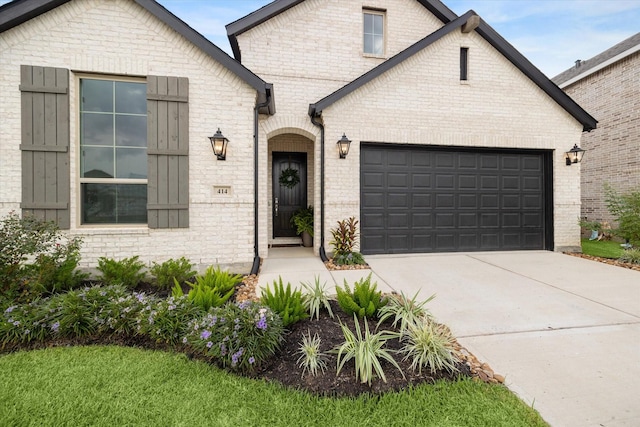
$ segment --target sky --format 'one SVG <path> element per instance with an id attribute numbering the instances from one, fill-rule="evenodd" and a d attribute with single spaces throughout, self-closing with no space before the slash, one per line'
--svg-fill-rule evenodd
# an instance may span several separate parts
<path id="1" fill-rule="evenodd" d="M 587 60 L 640 31 L 640 0 L 443 0 L 445 4 L 458 15 L 472 9 L 537 67 L 550 78 L 573 66 L 576 60 Z M 269 3 L 271 0 L 158 0 L 162 5 L 229 54 L 231 51 L 224 26 Z M 0 0 L 1 5 L 8 0 Z"/>

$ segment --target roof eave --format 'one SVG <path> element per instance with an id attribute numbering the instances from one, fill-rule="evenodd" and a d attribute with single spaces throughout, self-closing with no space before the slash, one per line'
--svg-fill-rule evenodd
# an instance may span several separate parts
<path id="1" fill-rule="evenodd" d="M 16 0 L 8 3 L 4 5 L 0 6 L 0 33 L 4 32 L 40 15 L 45 13 L 71 0 Z"/>
<path id="2" fill-rule="evenodd" d="M 276 0 L 249 14 L 225 26 L 231 47 L 236 60 L 241 61 L 241 53 L 237 39 L 237 36 L 255 27 L 305 0 Z"/>

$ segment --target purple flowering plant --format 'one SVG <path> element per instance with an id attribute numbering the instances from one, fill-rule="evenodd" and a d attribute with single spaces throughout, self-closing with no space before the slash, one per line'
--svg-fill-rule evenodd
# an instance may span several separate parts
<path id="1" fill-rule="evenodd" d="M 274 355 L 282 340 L 283 330 L 281 319 L 268 308 L 254 302 L 243 302 L 238 304 L 229 303 L 221 307 L 211 308 L 206 315 L 190 322 L 186 336 L 187 340 L 192 348 L 211 358 L 221 366 L 235 370 L 245 372 L 251 371 L 261 362 Z"/>

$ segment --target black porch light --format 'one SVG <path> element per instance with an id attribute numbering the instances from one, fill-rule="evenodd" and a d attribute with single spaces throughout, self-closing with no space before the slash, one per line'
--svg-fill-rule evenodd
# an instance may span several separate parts
<path id="1" fill-rule="evenodd" d="M 573 148 L 567 152 L 565 152 L 566 165 L 570 166 L 571 164 L 576 163 L 580 163 L 586 150 L 584 150 L 577 146 L 575 143 Z"/>
<path id="2" fill-rule="evenodd" d="M 340 159 L 345 159 L 349 151 L 351 140 L 350 140 L 345 136 L 347 135 L 343 133 L 343 135 L 339 141 L 337 143 Z"/>
<path id="3" fill-rule="evenodd" d="M 213 136 L 209 137 L 214 154 L 218 160 L 226 160 L 226 155 L 227 145 L 229 141 L 221 132 L 219 127 L 216 132 Z"/>

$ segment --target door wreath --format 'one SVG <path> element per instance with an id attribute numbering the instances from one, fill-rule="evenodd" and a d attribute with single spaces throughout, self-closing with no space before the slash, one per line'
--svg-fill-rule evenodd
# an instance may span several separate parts
<path id="1" fill-rule="evenodd" d="M 288 188 L 292 188 L 296 186 L 300 181 L 300 177 L 297 169 L 288 168 L 283 170 L 279 178 L 279 183 L 284 186 Z"/>

